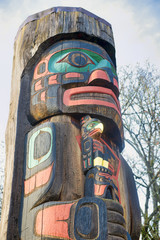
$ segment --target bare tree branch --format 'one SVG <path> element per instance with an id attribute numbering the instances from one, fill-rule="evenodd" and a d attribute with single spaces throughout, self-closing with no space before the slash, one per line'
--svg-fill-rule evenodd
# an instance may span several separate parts
<path id="1" fill-rule="evenodd" d="M 130 158 L 133 159 L 133 170 L 137 185 L 143 193 L 145 190 L 145 211 L 141 210 L 144 223 L 142 227 L 142 239 L 159 239 L 159 231 L 158 227 L 160 222 L 160 173 L 160 152 L 159 148 L 160 140 L 160 124 L 158 124 L 160 113 L 160 101 L 159 97 L 160 87 L 160 75 L 155 67 L 146 62 L 146 66 L 142 68 L 138 64 L 135 68 L 127 67 L 121 70 L 121 78 L 122 88 L 120 89 L 122 98 L 122 117 L 124 121 L 124 125 L 125 133 L 127 133 L 125 140 L 131 147 L 133 151 Z M 138 156 L 139 166 L 143 166 L 140 170 L 136 165 L 136 153 Z M 150 208 L 151 205 L 154 211 Z M 132 157 L 135 153 L 135 157 Z"/>

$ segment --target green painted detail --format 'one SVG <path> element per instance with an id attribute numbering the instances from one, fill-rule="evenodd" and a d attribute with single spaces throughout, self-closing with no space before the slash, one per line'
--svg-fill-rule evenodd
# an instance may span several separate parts
<path id="1" fill-rule="evenodd" d="M 92 164 L 92 160 L 90 156 L 90 167 Z"/>
<path id="2" fill-rule="evenodd" d="M 49 72 L 59 73 L 70 72 L 88 72 L 93 71 L 100 68 L 106 68 L 106 67 L 110 68 L 114 75 L 117 76 L 116 71 L 112 64 L 110 63 L 108 59 L 103 58 L 103 57 L 96 53 L 85 49 L 74 48 L 72 49 L 67 49 L 60 51 L 56 53 L 51 57 L 49 61 L 48 68 Z M 78 67 L 71 65 L 68 59 L 70 54 L 74 53 L 72 52 L 79 52 L 79 54 L 81 53 L 87 57 L 89 62 L 88 62 L 86 66 Z"/>
<path id="3" fill-rule="evenodd" d="M 96 127 L 99 123 L 99 121 L 93 121 L 86 126 L 87 131 L 88 131 L 95 128 L 95 125 Z"/>
<path id="4" fill-rule="evenodd" d="M 87 161 L 87 160 L 85 160 L 85 168 L 87 168 L 87 164 L 88 166 Z"/>
<path id="5" fill-rule="evenodd" d="M 29 141 L 29 152 L 28 156 L 29 154 L 28 161 L 28 168 L 30 168 L 30 169 L 40 164 L 46 160 L 47 160 L 51 153 L 52 149 L 52 143 L 53 145 L 52 141 L 53 137 L 52 136 L 52 132 L 51 128 L 47 127 L 43 127 L 45 128 L 40 129 L 34 133 L 31 137 Z M 36 159 L 34 159 L 34 143 L 36 138 L 40 133 L 42 131 L 48 132 L 51 136 L 51 139 L 50 148 L 47 154 L 46 154 L 38 160 Z"/>

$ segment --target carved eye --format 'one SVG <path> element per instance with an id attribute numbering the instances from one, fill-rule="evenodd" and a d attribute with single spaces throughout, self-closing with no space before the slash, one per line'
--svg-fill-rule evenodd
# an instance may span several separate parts
<path id="1" fill-rule="evenodd" d="M 97 122 L 91 122 L 93 123 L 89 123 L 87 126 L 87 130 L 91 130 L 93 128 L 97 125 Z"/>
<path id="2" fill-rule="evenodd" d="M 84 67 L 89 64 L 94 64 L 95 66 L 95 63 L 85 54 L 81 52 L 77 52 L 79 51 L 75 52 L 71 52 L 68 54 L 63 58 L 56 63 L 60 63 L 64 62 L 70 64 L 71 66 L 80 68 Z"/>

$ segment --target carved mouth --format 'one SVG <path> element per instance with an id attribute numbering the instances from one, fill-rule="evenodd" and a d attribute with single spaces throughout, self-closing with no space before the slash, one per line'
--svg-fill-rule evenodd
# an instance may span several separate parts
<path id="1" fill-rule="evenodd" d="M 95 105 L 104 106 L 108 107 L 113 108 L 121 115 L 120 111 L 120 107 L 119 102 L 116 97 L 112 90 L 107 88 L 95 86 L 88 86 L 84 87 L 80 87 L 69 89 L 64 92 L 63 101 L 63 102 L 66 106 L 85 105 Z"/>

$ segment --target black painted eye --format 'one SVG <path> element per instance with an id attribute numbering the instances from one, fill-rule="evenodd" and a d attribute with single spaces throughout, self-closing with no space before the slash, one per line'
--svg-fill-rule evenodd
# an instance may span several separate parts
<path id="1" fill-rule="evenodd" d="M 56 63 L 60 63 L 65 62 L 67 63 L 74 67 L 82 68 L 83 67 L 87 66 L 89 64 L 95 64 L 87 55 L 81 52 L 77 52 L 79 51 L 75 52 L 71 52 L 68 54 L 63 58 Z"/>

